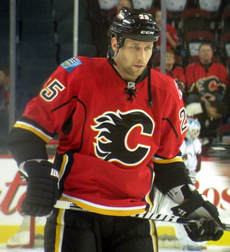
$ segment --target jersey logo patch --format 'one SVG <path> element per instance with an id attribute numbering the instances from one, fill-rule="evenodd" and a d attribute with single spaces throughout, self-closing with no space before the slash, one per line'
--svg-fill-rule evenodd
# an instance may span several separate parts
<path id="1" fill-rule="evenodd" d="M 65 69 L 66 69 L 67 72 L 70 73 L 78 66 L 82 64 L 82 63 L 77 57 L 73 57 L 69 59 L 62 63 L 61 66 Z"/>
<path id="2" fill-rule="evenodd" d="M 151 117 L 145 112 L 141 110 L 133 110 L 123 113 L 117 109 L 117 112 L 107 112 L 99 116 L 94 120 L 96 124 L 92 129 L 99 132 L 95 138 L 94 147 L 95 154 L 99 158 L 111 162 L 118 162 L 124 165 L 128 166 L 132 166 L 137 165 L 143 161 L 148 155 L 150 150 L 150 145 L 152 141 L 152 136 L 154 129 L 155 124 Z"/>
<path id="3" fill-rule="evenodd" d="M 214 76 L 209 76 L 211 77 L 204 78 L 197 81 L 197 87 L 199 91 L 201 94 L 205 94 L 210 92 L 214 92 L 220 90 L 222 91 L 224 88 L 220 82 L 219 79 Z"/>

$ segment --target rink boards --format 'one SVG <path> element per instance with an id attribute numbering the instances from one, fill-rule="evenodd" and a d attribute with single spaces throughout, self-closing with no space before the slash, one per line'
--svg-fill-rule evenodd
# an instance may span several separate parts
<path id="1" fill-rule="evenodd" d="M 8 239 L 16 233 L 22 221 L 22 217 L 19 212 L 21 202 L 25 195 L 26 186 L 17 172 L 17 166 L 15 161 L 9 156 L 0 157 L 0 228 L 0 243 L 6 243 Z M 196 186 L 199 192 L 205 194 L 212 203 L 217 206 L 224 222 L 230 224 L 230 160 L 207 159 L 202 159 L 201 171 L 197 175 L 197 182 Z M 209 245 L 219 245 L 230 246 L 230 232 L 225 232 L 225 233 L 221 240 L 216 242 L 208 242 Z"/>

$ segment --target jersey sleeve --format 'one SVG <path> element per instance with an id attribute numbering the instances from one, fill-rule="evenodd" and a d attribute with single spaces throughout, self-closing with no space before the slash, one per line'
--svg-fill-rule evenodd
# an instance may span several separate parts
<path id="1" fill-rule="evenodd" d="M 71 78 L 71 73 L 69 73 L 60 65 L 57 70 L 51 75 L 44 85 L 38 96 L 29 102 L 23 114 L 23 119 L 16 122 L 14 127 L 23 128 L 27 130 L 31 131 L 47 142 L 51 140 L 55 134 L 60 132 L 64 123 L 71 115 L 76 106 L 77 96 L 78 90 L 76 82 L 73 89 L 72 87 Z"/>
<path id="2" fill-rule="evenodd" d="M 182 93 L 176 84 L 175 87 L 169 95 L 166 100 L 165 108 L 162 108 L 165 113 L 162 119 L 161 130 L 161 142 L 160 146 L 158 150 L 153 157 L 152 160 L 154 164 L 155 178 L 155 185 L 161 192 L 165 194 L 171 189 L 177 186 L 185 184 L 191 184 L 192 182 L 187 174 L 181 153 L 180 148 L 184 140 L 187 129 L 187 120 L 186 113 L 184 105 Z"/>
<path id="3" fill-rule="evenodd" d="M 154 162 L 163 162 L 163 159 L 171 160 L 172 159 L 177 159 L 177 155 L 180 151 L 180 147 L 185 137 L 187 129 L 187 118 L 183 100 L 183 94 L 178 86 L 175 81 L 172 81 L 173 85 L 171 88 L 171 92 L 168 92 L 168 96 L 165 98 L 166 102 L 164 103 L 164 107 L 162 107 L 163 113 L 161 124 L 161 139 L 160 146 L 154 157 Z M 180 155 L 178 160 L 181 161 Z M 159 158 L 156 157 L 159 156 Z"/>
<path id="4" fill-rule="evenodd" d="M 77 88 L 71 89 L 70 73 L 61 65 L 60 65 L 47 80 L 40 92 L 38 96 L 33 99 L 28 103 L 22 116 L 15 124 L 9 135 L 8 143 L 8 147 L 18 164 L 29 159 L 47 159 L 47 155 L 45 147 L 50 140 L 61 131 L 63 126 L 73 112 L 76 106 L 77 94 Z"/>

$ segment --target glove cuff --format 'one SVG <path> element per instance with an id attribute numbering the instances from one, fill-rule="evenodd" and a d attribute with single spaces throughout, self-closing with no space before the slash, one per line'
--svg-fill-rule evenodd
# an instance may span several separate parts
<path id="1" fill-rule="evenodd" d="M 18 167 L 19 169 L 19 171 L 22 177 L 23 176 L 25 178 L 29 177 L 28 176 L 27 172 L 25 171 L 24 167 L 26 163 L 31 161 L 35 161 L 39 163 L 42 161 L 46 161 L 48 160 L 40 159 L 32 159 L 30 160 L 25 161 L 21 163 L 20 163 Z"/>
<path id="2" fill-rule="evenodd" d="M 203 206 L 204 202 L 205 202 L 202 196 L 196 191 L 197 190 L 193 191 L 190 197 L 181 204 L 178 206 L 171 208 L 172 211 L 174 215 L 179 216 L 188 217 L 188 215 L 196 210 L 199 205 L 199 207 Z M 196 202 L 195 204 L 193 203 Z"/>
<path id="3" fill-rule="evenodd" d="M 23 167 L 23 174 L 26 174 L 26 178 L 48 178 L 56 180 L 58 180 L 59 176 L 58 170 L 54 169 L 54 164 L 50 162 L 45 160 L 41 160 L 40 162 L 36 160 L 28 160 L 30 161 L 26 161 Z"/>

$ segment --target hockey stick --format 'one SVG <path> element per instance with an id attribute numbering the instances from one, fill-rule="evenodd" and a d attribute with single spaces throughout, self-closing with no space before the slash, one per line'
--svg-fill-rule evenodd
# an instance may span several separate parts
<path id="1" fill-rule="evenodd" d="M 172 215 L 155 213 L 150 213 L 146 212 L 144 213 L 143 213 L 135 215 L 131 215 L 131 217 L 134 217 L 147 219 L 151 219 L 155 221 L 160 221 L 173 223 L 184 224 L 189 224 L 197 222 L 197 220 L 195 220 L 183 217 L 180 217 Z M 68 201 L 64 201 L 58 200 L 55 206 L 53 207 L 61 209 L 66 209 L 80 211 L 88 212 L 88 210 L 83 209 L 77 206 L 73 203 Z M 224 230 L 226 231 L 230 231 L 230 224 L 222 224 L 225 226 Z"/>

